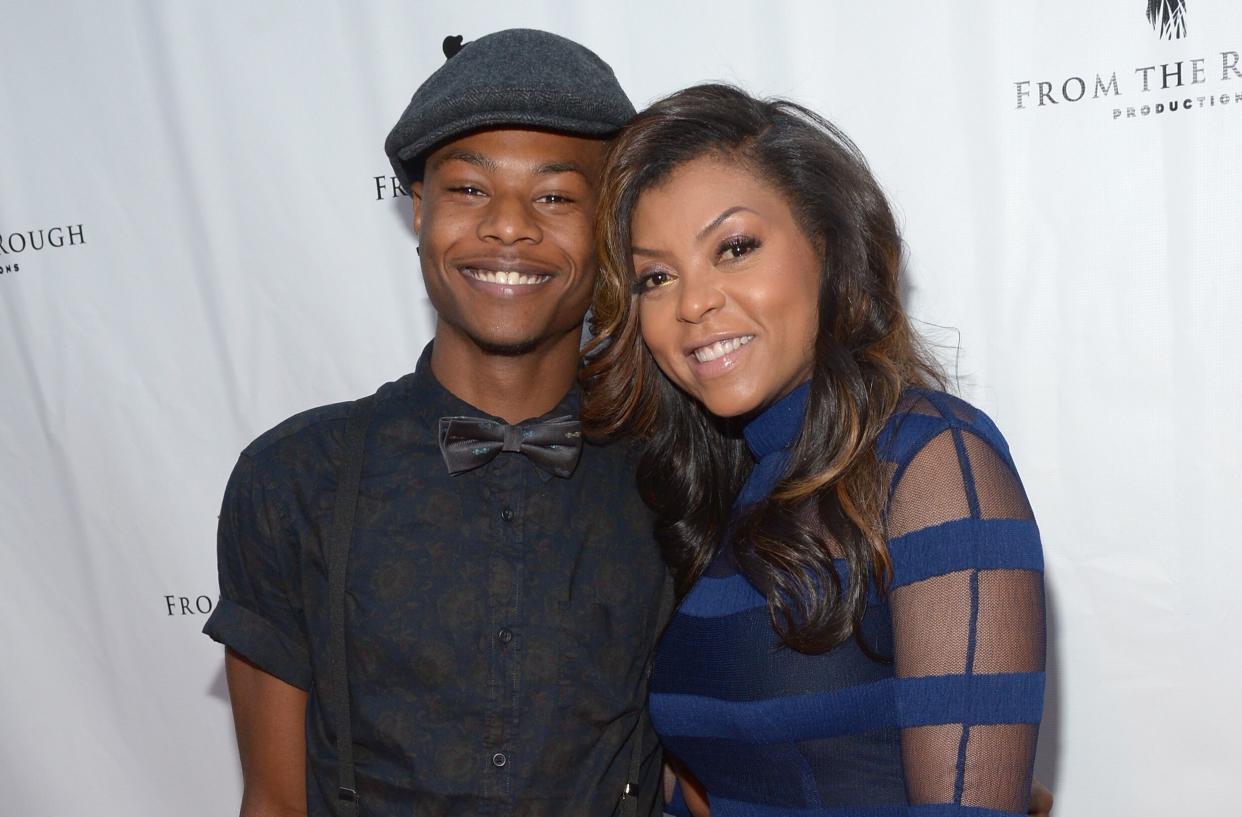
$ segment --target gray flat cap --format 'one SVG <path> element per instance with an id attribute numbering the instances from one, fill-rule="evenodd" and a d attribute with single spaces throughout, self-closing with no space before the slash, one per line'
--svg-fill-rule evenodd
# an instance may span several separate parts
<path id="1" fill-rule="evenodd" d="M 474 130 L 490 127 L 511 126 L 550 130 L 574 135 L 606 137 L 618 131 L 636 113 L 609 66 L 588 48 L 563 37 L 532 29 L 511 29 L 494 33 L 465 44 L 420 86 L 385 142 L 385 150 L 399 179 L 405 185 L 422 178 L 425 156 L 434 148 Z"/>

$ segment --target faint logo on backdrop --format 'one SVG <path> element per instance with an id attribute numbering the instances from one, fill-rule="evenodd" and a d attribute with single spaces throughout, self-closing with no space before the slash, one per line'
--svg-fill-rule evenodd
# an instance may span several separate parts
<path id="1" fill-rule="evenodd" d="M 168 616 L 201 616 L 210 614 L 215 606 L 215 602 L 210 596 L 202 595 L 191 597 L 170 594 L 162 596 Z"/>
<path id="2" fill-rule="evenodd" d="M 53 251 L 86 243 L 83 224 L 31 229 L 14 232 L 6 232 L 0 229 L 0 275 L 17 273 L 21 271 L 21 266 L 31 254 Z"/>
<path id="3" fill-rule="evenodd" d="M 375 200 L 379 201 L 387 199 L 392 199 L 400 197 L 409 197 L 409 192 L 405 189 L 396 176 L 388 175 L 376 175 L 372 180 L 374 184 L 375 196 Z"/>
<path id="4" fill-rule="evenodd" d="M 1015 111 L 1061 110 L 1091 107 L 1110 114 L 1113 121 L 1140 120 L 1178 113 L 1211 111 L 1219 114 L 1229 109 L 1242 110 L 1242 67 L 1238 42 L 1222 42 L 1189 54 L 1173 54 L 1168 58 L 1148 65 L 1087 71 L 1045 79 L 1026 79 L 1013 82 Z M 1177 41 L 1187 37 L 1187 0 L 1147 0 L 1146 18 L 1161 39 Z M 1136 53 L 1146 54 L 1150 47 L 1136 42 Z M 1197 31 L 1210 30 L 1210 21 Z"/>
<path id="5" fill-rule="evenodd" d="M 1186 0 L 1148 0 L 1147 7 L 1147 18 L 1161 39 L 1179 39 L 1186 36 Z"/>

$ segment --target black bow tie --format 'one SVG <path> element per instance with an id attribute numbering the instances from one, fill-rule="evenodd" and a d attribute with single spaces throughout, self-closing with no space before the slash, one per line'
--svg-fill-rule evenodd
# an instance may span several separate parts
<path id="1" fill-rule="evenodd" d="M 541 422 L 532 422 L 515 426 L 500 422 L 476 417 L 443 417 L 439 423 L 439 443 L 449 474 L 454 475 L 485 465 L 503 451 L 523 454 L 541 468 L 559 477 L 567 478 L 572 474 L 581 453 L 581 423 L 570 415 Z"/>

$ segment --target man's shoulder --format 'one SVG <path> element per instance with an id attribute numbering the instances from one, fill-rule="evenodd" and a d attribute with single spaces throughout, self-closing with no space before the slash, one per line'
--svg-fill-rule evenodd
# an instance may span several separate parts
<path id="1" fill-rule="evenodd" d="M 330 435 L 331 427 L 345 418 L 354 401 L 346 401 L 314 407 L 294 414 L 261 434 L 245 447 L 242 452 L 243 456 L 256 460 L 262 459 L 276 448 L 293 446 L 310 441 L 311 439 Z"/>
<path id="2" fill-rule="evenodd" d="M 346 420 L 353 406 L 363 398 L 326 404 L 303 410 L 281 421 L 258 436 L 243 449 L 242 457 L 258 462 L 276 459 L 285 459 L 299 452 L 314 452 L 325 454 L 335 449 L 343 439 Z M 389 398 L 404 388 L 410 375 L 397 380 L 386 383 L 370 396 L 377 401 Z"/>

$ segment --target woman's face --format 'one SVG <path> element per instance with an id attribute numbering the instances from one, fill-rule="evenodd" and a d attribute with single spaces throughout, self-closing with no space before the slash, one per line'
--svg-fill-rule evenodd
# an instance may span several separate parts
<path id="1" fill-rule="evenodd" d="M 662 184 L 639 195 L 632 222 L 632 248 L 641 335 L 659 367 L 669 379 L 719 417 L 743 416 L 770 405 L 810 378 L 818 320 L 818 293 L 822 260 L 801 230 L 782 194 L 741 165 L 716 157 L 705 157 L 683 164 Z"/>

